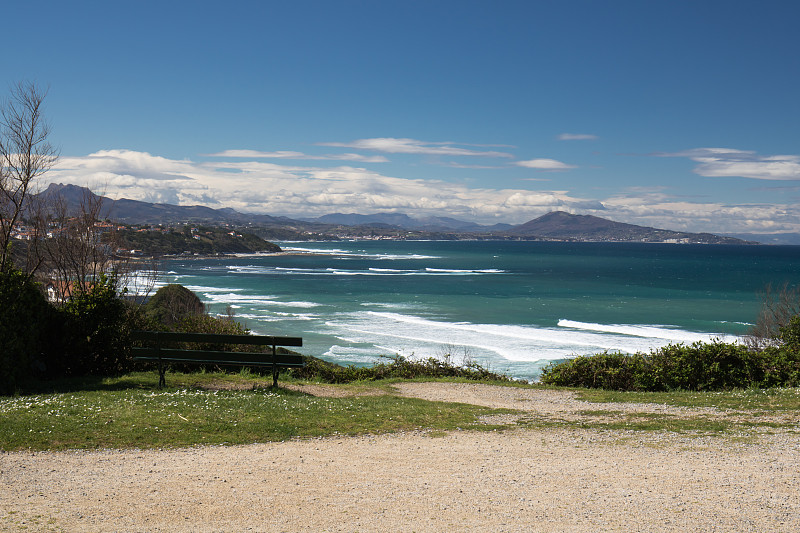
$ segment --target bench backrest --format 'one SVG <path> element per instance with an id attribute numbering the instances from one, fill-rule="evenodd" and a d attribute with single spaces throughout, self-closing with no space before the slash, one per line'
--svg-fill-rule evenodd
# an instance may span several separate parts
<path id="1" fill-rule="evenodd" d="M 132 348 L 133 360 L 235 366 L 304 366 L 303 356 L 299 354 L 277 354 L 276 346 L 302 346 L 302 337 L 285 337 L 215 334 L 174 332 L 142 331 L 134 331 L 132 336 L 134 340 L 142 341 L 146 346 Z M 258 352 L 243 352 L 214 349 L 185 349 L 168 347 L 174 343 L 186 343 L 259 346 L 272 347 L 268 353 Z"/>
<path id="2" fill-rule="evenodd" d="M 304 357 L 299 354 L 278 354 L 276 346 L 302 346 L 302 337 L 285 337 L 169 332 L 147 331 L 134 331 L 132 335 L 134 340 L 143 341 L 145 347 L 132 347 L 133 360 L 158 362 L 159 374 L 159 388 L 165 386 L 165 363 L 210 364 L 228 366 L 272 366 L 273 386 L 277 387 L 278 366 L 304 367 Z M 170 348 L 163 346 L 179 342 L 208 344 L 264 346 L 271 347 L 270 353 L 235 352 L 220 350 L 194 350 Z"/>
<path id="3" fill-rule="evenodd" d="M 302 337 L 288 337 L 222 334 L 149 331 L 133 331 L 133 339 L 151 343 L 164 344 L 168 343 L 185 342 L 209 344 L 228 344 L 270 346 L 293 346 L 298 347 L 302 346 Z"/>

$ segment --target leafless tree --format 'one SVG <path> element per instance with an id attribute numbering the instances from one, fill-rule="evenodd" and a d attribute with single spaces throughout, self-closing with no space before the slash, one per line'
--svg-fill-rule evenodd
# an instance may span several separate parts
<path id="1" fill-rule="evenodd" d="M 52 285 L 56 302 L 63 303 L 70 299 L 79 291 L 88 292 L 104 275 L 119 293 L 129 290 L 128 296 L 133 303 L 140 304 L 146 300 L 155 285 L 160 273 L 159 265 L 153 261 L 147 262 L 132 258 L 129 254 L 119 253 L 120 241 L 117 225 L 108 221 L 110 207 L 103 196 L 94 194 L 85 188 L 83 194 L 76 205 L 70 205 L 65 198 L 56 194 L 49 198 L 46 205 L 38 211 L 41 222 L 35 225 L 43 236 L 38 243 L 45 261 L 41 278 L 45 285 Z"/>
<path id="2" fill-rule="evenodd" d="M 103 274 L 114 274 L 113 270 L 115 266 L 113 262 L 114 243 L 111 228 L 101 223 L 103 206 L 102 198 L 88 192 L 81 198 L 79 206 L 69 206 L 65 199 L 58 196 L 51 198 L 48 206 L 40 212 L 45 213 L 39 227 L 46 226 L 46 234 L 41 242 L 46 261 L 48 281 L 54 284 L 57 298 L 62 302 L 70 298 L 73 293 L 79 291 L 87 292 Z"/>
<path id="3" fill-rule="evenodd" d="M 782 328 L 788 325 L 793 317 L 800 315 L 800 286 L 791 287 L 786 283 L 776 290 L 770 284 L 760 293 L 761 303 L 761 309 L 754 325 L 744 340 L 745 344 L 752 349 L 760 350 L 770 346 L 776 346 L 781 344 L 780 336 Z"/>
<path id="4" fill-rule="evenodd" d="M 21 222 L 30 196 L 34 191 L 36 179 L 49 170 L 57 162 L 58 152 L 48 141 L 50 127 L 43 115 L 43 104 L 46 92 L 30 82 L 20 82 L 12 87 L 10 98 L 0 106 L 0 271 L 4 271 L 12 266 L 11 250 L 12 236 L 16 224 Z"/>

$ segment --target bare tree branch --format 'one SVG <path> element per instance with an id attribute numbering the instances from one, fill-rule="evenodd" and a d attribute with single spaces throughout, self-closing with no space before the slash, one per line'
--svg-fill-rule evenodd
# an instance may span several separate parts
<path id="1" fill-rule="evenodd" d="M 12 264 L 10 248 L 12 233 L 15 225 L 21 221 L 30 194 L 34 192 L 35 180 L 50 169 L 57 162 L 58 152 L 47 140 L 51 129 L 43 115 L 43 101 L 47 93 L 31 82 L 20 82 L 12 88 L 10 97 L 0 108 L 0 272 L 10 268 Z"/>

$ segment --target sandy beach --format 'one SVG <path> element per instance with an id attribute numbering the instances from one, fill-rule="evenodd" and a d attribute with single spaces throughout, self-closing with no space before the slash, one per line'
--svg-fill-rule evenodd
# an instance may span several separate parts
<path id="1" fill-rule="evenodd" d="M 203 447 L 174 450 L 75 451 L 38 453 L 20 452 L 0 454 L 0 530 L 8 531 L 678 531 L 800 531 L 800 441 L 796 416 L 792 428 L 734 436 L 699 436 L 673 433 L 571 428 L 532 428 L 500 432 L 458 431 L 446 434 L 415 433 L 307 440 L 231 447 Z M 524 410 L 523 416 L 577 421 L 599 405 L 576 401 L 569 392 L 506 388 L 471 384 L 411 383 L 396 386 L 400 394 L 444 401 L 454 401 Z M 696 416 L 737 416 L 733 413 L 640 404 L 602 404 L 602 410 Z M 306 391 L 326 395 L 324 387 Z"/>

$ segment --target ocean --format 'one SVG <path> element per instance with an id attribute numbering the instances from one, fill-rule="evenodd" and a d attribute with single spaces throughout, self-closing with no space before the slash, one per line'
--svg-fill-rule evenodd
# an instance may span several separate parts
<path id="1" fill-rule="evenodd" d="M 520 379 L 535 379 L 550 362 L 603 351 L 646 352 L 669 343 L 690 343 L 717 338 L 731 342 L 747 332 L 760 308 L 759 292 L 767 285 L 800 284 L 800 247 L 647 244 L 468 241 L 344 241 L 336 242 L 279 243 L 287 253 L 165 260 L 159 284 L 181 283 L 197 293 L 213 313 L 224 313 L 228 307 L 253 333 L 304 337 L 303 353 L 344 364 L 369 364 L 395 354 L 411 357 L 452 357 L 457 363 L 466 358 Z"/>

